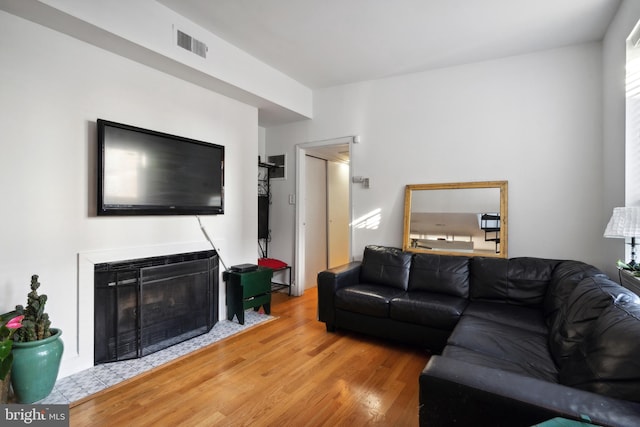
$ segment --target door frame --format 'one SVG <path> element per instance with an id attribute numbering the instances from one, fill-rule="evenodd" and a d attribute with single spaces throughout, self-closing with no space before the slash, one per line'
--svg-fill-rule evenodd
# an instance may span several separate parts
<path id="1" fill-rule="evenodd" d="M 349 261 L 353 259 L 352 251 L 353 239 L 353 229 L 352 225 L 353 217 L 353 193 L 352 189 L 353 183 L 353 152 L 354 136 L 342 137 L 296 144 L 296 178 L 295 239 L 295 281 L 296 285 L 294 295 L 301 296 L 304 292 L 305 288 L 312 287 L 307 285 L 304 281 L 306 265 L 305 264 L 305 252 L 306 233 L 304 221 L 306 214 L 306 205 L 305 201 L 306 193 L 305 187 L 306 181 L 306 166 L 305 159 L 308 151 L 314 148 L 322 147 L 326 146 L 348 144 L 349 148 L 349 223 L 350 230 L 349 235 Z"/>

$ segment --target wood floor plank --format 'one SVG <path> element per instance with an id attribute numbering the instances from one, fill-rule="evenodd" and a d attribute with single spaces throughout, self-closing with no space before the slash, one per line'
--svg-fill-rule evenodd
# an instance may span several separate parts
<path id="1" fill-rule="evenodd" d="M 384 426 L 418 426 L 418 377 L 429 358 L 427 351 L 343 331 L 327 334 L 324 324 L 317 321 L 317 290 L 309 288 L 302 297 L 289 297 L 284 294 L 274 294 L 272 313 L 277 319 L 226 339 L 75 404 L 70 409 L 70 426 L 345 426 L 379 425 Z"/>

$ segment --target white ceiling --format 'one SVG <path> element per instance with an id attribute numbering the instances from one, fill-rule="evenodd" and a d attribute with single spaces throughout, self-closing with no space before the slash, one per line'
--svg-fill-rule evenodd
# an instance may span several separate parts
<path id="1" fill-rule="evenodd" d="M 313 89 L 415 72 L 548 49 L 580 43 L 601 40 L 621 0 L 157 0 L 237 47 Z"/>

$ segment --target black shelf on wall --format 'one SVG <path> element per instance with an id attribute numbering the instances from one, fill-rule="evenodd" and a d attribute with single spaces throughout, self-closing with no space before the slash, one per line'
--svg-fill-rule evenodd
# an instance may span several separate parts
<path id="1" fill-rule="evenodd" d="M 268 245 L 271 239 L 269 225 L 269 211 L 271 202 L 270 179 L 271 170 L 276 166 L 274 165 L 262 162 L 259 159 L 258 166 L 258 239 L 260 254 L 261 258 L 266 258 L 268 255 Z"/>
<path id="2" fill-rule="evenodd" d="M 275 262 L 281 264 L 265 264 L 267 267 L 272 269 L 274 273 L 284 272 L 284 277 L 285 283 L 271 281 L 271 290 L 272 292 L 287 288 L 289 297 L 291 296 L 292 286 L 292 267 L 278 260 L 269 259 L 268 254 L 268 247 L 271 240 L 271 233 L 269 227 L 269 213 L 271 202 L 271 191 L 270 182 L 272 178 L 285 178 L 284 169 L 284 161 L 281 164 L 261 162 L 259 157 L 258 162 L 258 244 L 261 261 Z"/>

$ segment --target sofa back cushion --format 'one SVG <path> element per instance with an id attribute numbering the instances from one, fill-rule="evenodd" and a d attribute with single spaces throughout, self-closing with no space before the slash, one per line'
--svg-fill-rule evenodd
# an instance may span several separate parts
<path id="1" fill-rule="evenodd" d="M 525 306 L 536 307 L 542 304 L 548 286 L 551 280 L 552 272 L 559 261 L 527 257 L 507 259 L 497 258 L 473 257 L 470 262 L 471 269 L 470 296 L 472 300 L 496 301 Z"/>
<path id="2" fill-rule="evenodd" d="M 599 276 L 585 278 L 577 284 L 558 311 L 553 323 L 550 327 L 549 334 L 549 349 L 557 365 L 561 367 L 583 341 L 586 336 L 590 334 L 595 325 L 596 321 L 603 311 L 615 301 L 624 298 L 631 300 L 634 294 L 606 277 Z"/>
<path id="3" fill-rule="evenodd" d="M 544 299 L 543 308 L 547 324 L 550 328 L 554 324 L 556 315 L 578 283 L 587 277 L 599 276 L 606 277 L 606 275 L 594 266 L 579 261 L 567 260 L 559 263 L 553 272 L 551 281 Z"/>
<path id="4" fill-rule="evenodd" d="M 634 294 L 631 302 L 626 295 L 605 308 L 595 322 L 593 329 L 582 342 L 560 370 L 559 377 L 560 382 L 566 385 L 617 398 L 633 401 L 640 402 L 640 301 Z"/>
<path id="5" fill-rule="evenodd" d="M 365 248 L 360 273 L 360 281 L 364 284 L 371 284 L 382 285 L 407 290 L 412 254 L 399 249 L 381 246 L 370 245 Z"/>
<path id="6" fill-rule="evenodd" d="M 465 298 L 469 297 L 469 258 L 462 256 L 450 256 L 418 253 L 414 255 L 411 268 L 409 282 L 409 290 L 415 290 L 433 292 Z"/>

